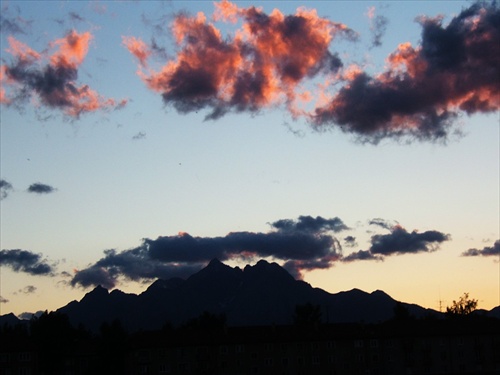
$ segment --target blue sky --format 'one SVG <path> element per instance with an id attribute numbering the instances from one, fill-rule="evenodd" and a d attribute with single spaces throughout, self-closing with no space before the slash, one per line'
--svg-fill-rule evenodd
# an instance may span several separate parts
<path id="1" fill-rule="evenodd" d="M 288 267 L 314 286 L 333 292 L 358 288 L 370 292 L 380 288 L 396 299 L 438 309 L 440 298 L 446 305 L 466 291 L 479 300 L 479 307 L 490 309 L 500 303 L 499 232 L 499 91 L 489 91 L 489 110 L 478 105 L 467 112 L 456 107 L 465 100 L 457 94 L 434 105 L 438 114 L 452 112 L 451 125 L 440 123 L 447 136 L 427 135 L 422 124 L 410 129 L 404 126 L 426 116 L 422 112 L 376 124 L 379 129 L 373 132 L 361 117 L 364 109 L 342 112 L 334 106 L 325 123 L 314 123 L 315 100 L 306 103 L 300 115 L 295 117 L 284 99 L 251 98 L 259 105 L 238 107 L 225 99 L 221 90 L 196 109 L 198 96 L 183 96 L 171 86 L 155 91 L 137 72 L 152 79 L 170 61 L 180 61 L 185 45 L 175 45 L 171 25 L 182 15 L 204 14 L 231 47 L 252 6 L 262 6 L 261 14 L 270 15 L 276 7 L 283 15 L 294 15 L 301 5 L 317 11 L 317 18 L 345 25 L 353 32 L 350 36 L 338 32 L 320 53 L 343 66 L 313 74 L 282 76 L 281 87 L 306 90 L 317 100 L 325 84 L 331 99 L 353 87 L 363 72 L 382 84 L 381 73 L 396 70 L 388 58 L 408 42 L 418 58 L 424 36 L 421 30 L 447 29 L 450 22 L 473 3 L 456 1 L 436 2 L 237 2 L 239 23 L 212 21 L 215 5 L 211 2 L 40 2 L 2 1 L 1 63 L 7 73 L 1 82 L 7 96 L 1 107 L 1 283 L 1 314 L 54 309 L 80 297 L 101 279 L 126 292 L 140 292 L 155 278 L 201 267 L 206 260 L 173 260 L 165 254 L 176 250 L 177 240 L 194 238 L 195 250 L 225 257 L 224 262 L 240 266 L 264 257 Z M 29 64 L 31 71 L 39 71 L 64 55 L 61 45 L 71 35 L 91 35 L 86 53 L 66 63 L 79 74 L 69 83 L 82 92 L 95 91 L 101 96 L 101 107 L 73 116 L 66 111 L 76 106 L 45 100 L 29 81 L 12 81 L 22 55 L 13 52 L 12 37 L 42 56 Z M 235 243 L 229 233 L 238 233 L 238 238 L 283 239 L 305 238 L 328 244 L 326 248 L 304 248 L 299 256 L 277 243 L 274 256 L 254 250 L 254 242 Z M 145 68 L 125 45 L 123 37 L 140 38 L 151 53 Z M 135 261 L 160 272 L 135 273 L 122 264 L 137 249 Z M 160 257 L 152 259 L 143 239 L 149 239 L 152 245 L 169 244 Z M 224 105 L 228 112 L 215 120 L 204 120 L 211 111 Z M 454 74 L 453 65 L 442 64 L 438 77 Z M 50 272 L 34 272 L 25 267 L 39 264 L 50 266 Z M 490 90 L 488 82 L 470 89 L 472 94 Z M 400 238 L 399 246 L 381 249 L 379 245 Z M 364 254 L 372 258 L 347 261 L 350 254 Z M 343 222 L 345 229 L 329 226 L 335 217 Z M 468 249 L 478 249 L 476 256 L 462 256 Z M 380 45 L 374 45 L 374 31 L 379 31 Z M 354 119 L 340 127 L 337 122 L 347 117 Z M 407 71 L 417 64 L 406 58 Z M 275 223 L 289 219 L 286 229 Z M 179 113 L 178 103 L 186 106 L 186 113 Z M 106 256 L 102 251 L 114 249 L 114 256 Z M 181 79 L 192 83 L 192 72 Z M 479 10 L 472 22 L 486 13 Z M 423 87 L 427 81 L 413 79 Z M 357 70 L 355 79 L 347 74 Z"/>

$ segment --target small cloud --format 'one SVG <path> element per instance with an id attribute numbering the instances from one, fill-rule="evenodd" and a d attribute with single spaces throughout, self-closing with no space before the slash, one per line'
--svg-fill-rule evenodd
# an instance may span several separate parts
<path id="1" fill-rule="evenodd" d="M 5 199 L 13 189 L 13 187 L 10 183 L 3 179 L 0 179 L 0 200 Z"/>
<path id="2" fill-rule="evenodd" d="M 30 193 L 45 194 L 49 194 L 55 192 L 57 189 L 49 185 L 44 184 L 40 183 L 33 183 L 28 187 L 27 191 Z"/>
<path id="3" fill-rule="evenodd" d="M 34 293 L 37 289 L 36 287 L 32 285 L 29 285 L 23 288 L 18 291 L 20 293 L 26 294 L 30 294 Z"/>
<path id="4" fill-rule="evenodd" d="M 372 34 L 372 46 L 377 47 L 382 45 L 382 39 L 385 33 L 389 20 L 384 16 L 376 14 L 375 6 L 371 6 L 368 10 L 366 14 L 370 21 L 370 30 Z"/>
<path id="5" fill-rule="evenodd" d="M 132 137 L 132 140 L 138 140 L 146 138 L 146 133 L 142 132 L 140 132 L 138 133 Z"/>
<path id="6" fill-rule="evenodd" d="M 449 240 L 449 235 L 433 230 L 420 233 L 416 231 L 409 232 L 404 228 L 400 226 L 393 227 L 390 234 L 372 236 L 371 241 L 372 244 L 369 250 L 372 254 L 388 255 L 399 254 L 403 254 L 434 251 L 439 243 Z"/>
<path id="7" fill-rule="evenodd" d="M 9 301 L 9 300 L 1 296 L 0 297 L 0 303 L 8 303 Z"/>
<path id="8" fill-rule="evenodd" d="M 73 12 L 69 12 L 69 17 L 72 21 L 85 22 L 85 19 L 78 14 L 79 13 Z"/>
<path id="9" fill-rule="evenodd" d="M 425 252 L 431 252 L 438 249 L 439 244 L 450 239 L 450 236 L 441 232 L 433 230 L 427 231 L 420 233 L 416 230 L 409 232 L 400 225 L 394 225 L 389 221 L 378 218 L 370 221 L 369 225 L 377 225 L 385 229 L 391 230 L 389 234 L 379 234 L 371 236 L 371 247 L 367 250 L 360 250 L 340 259 L 344 262 L 351 262 L 361 260 L 371 260 L 382 261 L 387 256 L 418 253 Z"/>
<path id="10" fill-rule="evenodd" d="M 43 259 L 41 254 L 37 254 L 27 250 L 16 249 L 8 250 L 0 250 L 0 262 L 3 266 L 7 266 L 17 272 L 24 272 L 33 275 L 45 275 L 52 276 L 54 271 L 53 266 L 50 265 Z"/>
<path id="11" fill-rule="evenodd" d="M 390 230 L 395 227 L 399 223 L 396 221 L 391 221 L 380 218 L 375 218 L 369 221 L 369 225 L 373 225 L 378 226 L 385 229 Z"/>
<path id="12" fill-rule="evenodd" d="M 345 246 L 350 247 L 354 247 L 358 246 L 357 241 L 356 243 L 356 238 L 352 236 L 348 236 L 344 238 L 344 242 Z"/>
<path id="13" fill-rule="evenodd" d="M 462 253 L 462 256 L 468 257 L 477 256 L 496 256 L 500 255 L 500 240 L 497 240 L 492 246 L 481 249 L 472 248 Z"/>

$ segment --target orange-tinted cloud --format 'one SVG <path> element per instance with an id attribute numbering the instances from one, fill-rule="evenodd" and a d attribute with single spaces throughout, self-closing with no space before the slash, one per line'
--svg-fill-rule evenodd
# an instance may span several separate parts
<path id="1" fill-rule="evenodd" d="M 127 48 L 139 61 L 141 65 L 145 67 L 147 64 L 147 59 L 151 56 L 151 51 L 147 45 L 141 39 L 133 37 L 123 37 L 122 39 L 123 43 Z"/>
<path id="2" fill-rule="evenodd" d="M 299 8 L 294 15 L 286 16 L 276 9 L 268 15 L 262 9 L 254 7 L 242 8 L 228 1 L 217 2 L 213 19 L 217 21 L 235 22 L 241 19 L 242 25 L 232 37 L 224 37 L 219 29 L 201 12 L 192 17 L 183 13 L 176 16 L 171 26 L 172 33 L 179 47 L 176 57 L 168 62 L 158 71 L 146 70 L 150 49 L 143 41 L 132 37 L 124 38 L 127 49 L 141 61 L 139 74 L 149 88 L 160 93 L 166 104 L 174 106 L 179 112 L 185 113 L 205 108 L 212 110 L 206 118 L 215 119 L 230 111 L 240 112 L 245 111 L 254 112 L 264 108 L 285 103 L 290 110 L 295 110 L 296 101 L 304 100 L 306 96 L 298 87 L 307 78 L 311 78 L 322 72 L 328 73 L 337 71 L 342 65 L 340 59 L 329 51 L 330 42 L 339 34 L 354 38 L 354 33 L 344 25 L 319 17 L 315 10 Z"/>
<path id="3" fill-rule="evenodd" d="M 50 55 L 43 53 L 39 53 L 12 37 L 8 37 L 9 45 L 8 51 L 14 58 L 12 63 L 0 66 L 0 102 L 7 105 L 18 104 L 30 98 L 49 108 L 60 109 L 66 115 L 77 118 L 83 113 L 92 112 L 103 109 L 119 108 L 126 104 L 126 100 L 115 101 L 115 99 L 103 97 L 86 85 L 78 85 L 76 81 L 78 77 L 78 69 L 87 54 L 92 35 L 88 32 L 80 33 L 72 30 L 63 38 L 56 40 L 50 44 L 50 48 L 56 48 L 55 52 Z"/>
<path id="4" fill-rule="evenodd" d="M 470 115 L 479 112 L 484 113 L 498 111 L 500 107 L 500 26 L 500 10 L 496 4 L 488 5 L 477 3 L 464 10 L 444 28 L 441 18 L 421 18 L 420 22 L 423 29 L 421 46 L 413 47 L 408 43 L 401 44 L 395 52 L 387 58 L 388 70 L 374 78 L 364 72 L 350 77 L 329 103 L 316 109 L 312 119 L 317 127 L 338 126 L 345 132 L 354 133 L 367 140 L 375 142 L 384 137 L 410 136 L 418 139 L 433 140 L 446 137 L 459 112 L 463 111 Z"/>

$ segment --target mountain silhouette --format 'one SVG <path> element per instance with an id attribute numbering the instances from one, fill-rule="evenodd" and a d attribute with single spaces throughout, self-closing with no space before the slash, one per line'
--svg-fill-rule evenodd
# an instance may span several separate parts
<path id="1" fill-rule="evenodd" d="M 394 308 L 398 302 L 382 291 L 367 293 L 357 289 L 349 291 L 332 294 L 318 288 L 314 288 L 304 281 L 296 280 L 283 268 L 276 264 L 262 260 L 252 266 L 248 265 L 243 269 L 226 265 L 215 258 L 203 269 L 184 280 L 177 278 L 166 280 L 157 280 L 139 295 L 125 293 L 117 289 L 111 292 L 100 286 L 85 295 L 79 302 L 74 301 L 57 310 L 68 315 L 72 323 L 76 325 L 81 324 L 96 331 L 102 323 L 118 319 L 131 331 L 161 328 L 165 324 L 179 325 L 206 312 L 225 315 L 229 326 L 243 326 L 292 324 L 296 306 L 309 303 L 321 307 L 323 322 L 330 323 L 364 322 L 373 323 L 384 321 L 394 317 Z M 413 316 L 420 317 L 431 314 L 438 315 L 436 311 L 409 304 L 403 304 Z"/>

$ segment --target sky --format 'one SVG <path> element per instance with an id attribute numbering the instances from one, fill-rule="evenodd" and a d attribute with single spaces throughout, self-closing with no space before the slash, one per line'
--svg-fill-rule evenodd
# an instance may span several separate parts
<path id="1" fill-rule="evenodd" d="M 97 285 L 138 294 L 157 278 L 186 277 L 204 267 L 213 257 L 239 268 L 262 259 L 279 263 L 297 278 L 332 293 L 358 288 L 367 292 L 382 290 L 398 300 L 442 310 L 466 292 L 485 310 L 500 305 L 500 133 L 500 7 L 494 3 L 462 1 L 289 1 L 285 2 L 133 1 L 1 1 L 0 31 L 1 189 L 0 312 L 26 316 L 40 310 L 53 310 L 81 297 Z"/>

